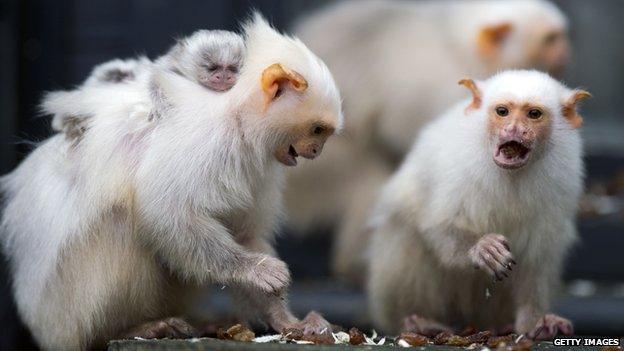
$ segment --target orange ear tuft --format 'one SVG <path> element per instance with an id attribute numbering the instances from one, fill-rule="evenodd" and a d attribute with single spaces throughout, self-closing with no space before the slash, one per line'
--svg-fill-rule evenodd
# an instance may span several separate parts
<path id="1" fill-rule="evenodd" d="M 481 29 L 479 33 L 477 38 L 477 42 L 478 48 L 480 52 L 484 57 L 489 58 L 493 57 L 496 53 L 505 39 L 511 32 L 513 28 L 512 23 L 503 23 L 495 25 L 491 25 Z"/>
<path id="2" fill-rule="evenodd" d="M 289 83 L 296 91 L 302 92 L 306 90 L 308 86 L 307 80 L 297 72 L 287 68 L 276 62 L 262 71 L 261 82 L 262 89 L 265 94 L 266 102 L 266 108 L 275 99 L 278 91 L 281 84 Z"/>
<path id="3" fill-rule="evenodd" d="M 592 96 L 590 93 L 584 90 L 578 89 L 573 91 L 570 97 L 563 103 L 562 108 L 562 114 L 574 129 L 579 128 L 583 122 L 583 118 L 577 113 L 576 106 L 577 102 Z"/>
<path id="4" fill-rule="evenodd" d="M 470 109 L 477 109 L 481 107 L 482 99 L 482 94 L 479 88 L 475 82 L 471 79 L 462 79 L 457 83 L 466 87 L 471 91 L 473 99 L 471 103 L 467 108 L 467 110 Z"/>

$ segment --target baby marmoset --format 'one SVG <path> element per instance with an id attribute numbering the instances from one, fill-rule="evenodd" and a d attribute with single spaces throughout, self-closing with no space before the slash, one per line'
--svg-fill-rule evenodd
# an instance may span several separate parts
<path id="1" fill-rule="evenodd" d="M 96 66 L 80 88 L 106 87 L 112 84 L 125 84 L 145 79 L 154 68 L 154 65 L 160 68 L 170 70 L 212 91 L 221 92 L 229 90 L 236 82 L 244 58 L 245 46 L 242 37 L 236 33 L 220 30 L 200 30 L 187 37 L 180 39 L 169 51 L 154 62 L 143 56 L 130 59 L 115 59 Z M 78 142 L 88 127 L 88 122 L 93 113 L 90 109 L 82 109 L 78 106 L 67 106 L 67 109 L 61 109 L 56 111 L 52 120 L 52 126 L 53 130 L 64 133 L 68 139 Z M 151 87 L 155 110 L 159 111 L 168 103 L 155 85 Z"/>
<path id="2" fill-rule="evenodd" d="M 225 92 L 232 88 L 237 81 L 240 68 L 243 63 L 245 52 L 245 45 L 241 36 L 236 33 L 220 30 L 200 30 L 185 38 L 181 39 L 163 56 L 155 61 L 156 68 L 171 71 L 214 92 Z M 171 103 L 163 86 L 158 81 L 158 73 L 156 69 L 149 82 L 149 89 L 153 104 L 150 118 L 157 118 L 164 113 L 166 109 L 170 108 Z"/>
<path id="3" fill-rule="evenodd" d="M 582 185 L 583 170 L 581 138 L 578 129 L 582 121 L 576 110 L 576 102 L 590 95 L 582 90 L 570 90 L 547 75 L 536 71 L 505 71 L 484 81 L 464 80 L 460 83 L 471 89 L 473 98 L 456 105 L 424 129 L 401 167 L 384 187 L 372 221 L 374 230 L 370 247 L 368 290 L 375 324 L 385 330 L 395 332 L 402 328 L 426 334 L 475 323 L 480 328 L 501 327 L 511 323 L 517 332 L 541 339 L 553 338 L 557 333 L 572 334 L 570 321 L 549 313 L 551 296 L 559 280 L 564 257 L 577 235 L 574 220 Z"/>
<path id="4" fill-rule="evenodd" d="M 188 37 L 181 39 L 171 48 L 167 54 L 157 60 L 156 63 L 181 75 L 211 90 L 220 92 L 229 90 L 236 83 L 240 68 L 243 62 L 245 51 L 244 41 L 239 34 L 221 30 L 199 30 Z"/>

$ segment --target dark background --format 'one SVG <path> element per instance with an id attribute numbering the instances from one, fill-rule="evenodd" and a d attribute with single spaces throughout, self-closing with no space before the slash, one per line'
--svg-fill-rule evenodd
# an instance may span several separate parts
<path id="1" fill-rule="evenodd" d="M 296 18 L 330 1 L 296 0 L 234 1 L 96 0 L 0 0 L 0 174 L 8 173 L 36 142 L 50 135 L 49 119 L 38 115 L 37 106 L 44 91 L 69 88 L 85 79 L 93 65 L 117 57 L 127 57 L 143 54 L 154 57 L 164 52 L 173 42 L 173 38 L 188 34 L 200 28 L 236 30 L 238 23 L 250 13 L 251 8 L 259 9 L 278 29 L 287 30 Z M 622 85 L 624 81 L 624 0 L 597 1 L 562 0 L 555 1 L 570 18 L 573 61 L 565 80 L 570 86 L 584 86 L 596 96 L 583 106 L 586 124 L 583 131 L 587 146 L 588 184 L 609 181 L 618 170 L 624 169 L 624 123 L 621 112 L 624 108 Z M 578 296 L 562 302 L 562 309 L 577 316 L 575 321 L 582 331 L 594 333 L 624 333 L 624 259 L 624 232 L 621 217 L 603 216 L 580 221 L 583 242 L 572 255 L 566 275 L 568 281 L 577 285 L 585 299 L 580 301 Z M 279 243 L 280 251 L 300 281 L 315 281 L 327 275 L 327 241 L 321 237 L 305 239 L 290 237 Z M 20 325 L 11 301 L 5 263 L 0 264 L 0 350 L 25 350 L 30 347 L 28 335 Z M 353 295 L 341 295 L 334 301 L 338 309 L 343 305 L 340 298 L 350 302 L 351 308 L 365 310 L 364 300 L 357 292 Z M 314 293 L 301 293 L 302 298 L 293 297 L 293 304 L 315 304 L 322 300 Z M 595 283 L 592 295 L 582 289 L 587 280 Z"/>

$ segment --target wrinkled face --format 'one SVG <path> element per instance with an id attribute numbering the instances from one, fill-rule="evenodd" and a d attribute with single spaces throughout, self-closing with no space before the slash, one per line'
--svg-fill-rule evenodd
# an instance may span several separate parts
<path id="1" fill-rule="evenodd" d="M 536 148 L 540 147 L 550 136 L 552 121 L 552 112 L 546 107 L 532 102 L 507 100 L 502 99 L 495 101 L 487 107 L 488 111 L 488 132 L 493 142 L 492 156 L 494 161 L 499 167 L 507 169 L 517 169 L 526 165 L 531 159 Z"/>
<path id="2" fill-rule="evenodd" d="M 236 83 L 242 61 L 242 56 L 230 55 L 227 57 L 218 58 L 217 55 L 205 55 L 197 65 L 197 79 L 200 84 L 214 91 L 221 92 L 229 90 Z"/>
<path id="3" fill-rule="evenodd" d="M 243 40 L 237 35 L 230 33 L 221 33 L 217 31 L 209 33 L 203 42 L 200 35 L 195 45 L 187 44 L 186 49 L 191 57 L 194 69 L 194 76 L 198 83 L 211 90 L 219 92 L 227 91 L 236 83 L 240 68 L 243 64 L 245 49 Z"/>

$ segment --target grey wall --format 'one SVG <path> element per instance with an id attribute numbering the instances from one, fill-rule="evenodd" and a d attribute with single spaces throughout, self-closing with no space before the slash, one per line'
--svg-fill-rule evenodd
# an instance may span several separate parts
<path id="1" fill-rule="evenodd" d="M 571 33 L 573 44 L 573 61 L 568 74 L 568 82 L 573 85 L 584 85 L 593 92 L 594 98 L 590 105 L 593 111 L 599 112 L 610 117 L 623 118 L 622 112 L 624 108 L 624 93 L 622 89 L 622 83 L 624 79 L 624 0 L 603 0 L 595 1 L 573 0 L 558 0 L 558 4 L 570 19 Z"/>
<path id="2" fill-rule="evenodd" d="M 593 94 L 593 98 L 583 103 L 585 122 L 583 133 L 587 148 L 590 153 L 598 153 L 624 155 L 624 93 L 623 89 L 624 75 L 624 0 L 601 0 L 595 1 L 573 0 L 558 0 L 554 2 L 569 16 L 573 49 L 573 61 L 566 77 L 566 82 L 573 86 L 581 86 L 586 88 Z"/>

